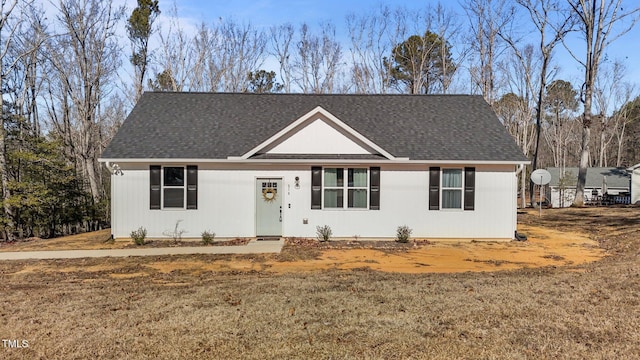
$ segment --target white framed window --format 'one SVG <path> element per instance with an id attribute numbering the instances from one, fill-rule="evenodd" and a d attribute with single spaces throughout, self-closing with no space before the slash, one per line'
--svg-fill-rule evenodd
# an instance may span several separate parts
<path id="1" fill-rule="evenodd" d="M 185 194 L 186 190 L 185 181 L 185 167 L 180 167 L 168 166 L 163 168 L 163 181 L 162 185 L 163 203 L 163 208 L 172 208 L 185 209 Z"/>
<path id="2" fill-rule="evenodd" d="M 323 175 L 323 187 L 322 191 L 324 200 L 324 209 L 331 209 L 352 208 L 355 209 L 368 209 L 368 191 L 369 189 L 368 168 L 324 168 Z M 347 201 L 344 201 L 346 195 Z"/>
<path id="3" fill-rule="evenodd" d="M 173 209 L 197 209 L 198 189 L 198 169 L 196 165 L 178 166 L 172 166 L 150 165 L 150 210 Z"/>
<path id="4" fill-rule="evenodd" d="M 441 190 L 441 199 L 442 209 L 462 209 L 463 189 L 464 191 L 463 182 L 463 169 L 442 169 Z"/>
<path id="5" fill-rule="evenodd" d="M 463 209 L 466 211 L 473 211 L 475 208 L 475 195 L 476 171 L 475 167 L 451 168 L 429 167 L 428 210 L 453 209 Z"/>

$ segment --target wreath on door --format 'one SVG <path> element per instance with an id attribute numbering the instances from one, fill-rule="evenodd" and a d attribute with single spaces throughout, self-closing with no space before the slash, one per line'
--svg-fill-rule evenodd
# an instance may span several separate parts
<path id="1" fill-rule="evenodd" d="M 273 188 L 268 187 L 270 188 L 265 188 L 262 190 L 262 194 L 264 201 L 269 202 L 276 200 L 277 190 Z"/>

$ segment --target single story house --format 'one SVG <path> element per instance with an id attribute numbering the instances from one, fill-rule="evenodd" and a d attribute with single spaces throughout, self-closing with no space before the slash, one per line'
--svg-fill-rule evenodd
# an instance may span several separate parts
<path id="1" fill-rule="evenodd" d="M 589 167 L 587 171 L 584 194 L 585 198 L 585 203 L 595 203 L 604 196 L 607 195 L 613 198 L 628 193 L 630 189 L 630 176 L 624 168 L 608 167 Z M 579 168 L 575 167 L 569 167 L 564 169 L 557 167 L 549 167 L 547 169 L 551 175 L 551 180 L 549 184 L 550 191 L 546 193 L 548 200 L 553 208 L 570 207 L 574 200 Z"/>
<path id="2" fill-rule="evenodd" d="M 184 237 L 200 238 L 202 231 L 212 231 L 219 237 L 316 237 L 317 226 L 329 225 L 335 238 L 395 238 L 398 226 L 406 225 L 412 229 L 414 238 L 512 240 L 516 229 L 517 174 L 528 161 L 482 96 L 455 95 L 345 95 L 146 92 L 140 99 L 99 159 L 111 170 L 111 231 L 115 238 L 128 238 L 131 231 L 144 227 L 150 237 L 166 237 L 178 226 Z"/>
<path id="3" fill-rule="evenodd" d="M 631 179 L 630 200 L 631 204 L 635 204 L 640 205 L 640 163 L 626 169 L 630 173 Z"/>

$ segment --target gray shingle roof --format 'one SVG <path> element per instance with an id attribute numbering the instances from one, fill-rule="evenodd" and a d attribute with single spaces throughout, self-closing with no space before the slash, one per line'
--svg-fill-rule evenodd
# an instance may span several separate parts
<path id="1" fill-rule="evenodd" d="M 102 155 L 102 159 L 179 159 L 225 159 L 230 156 L 241 156 L 319 105 L 324 109 L 396 157 L 408 157 L 412 160 L 526 161 L 524 156 L 491 109 L 481 96 L 463 95 L 330 95 L 284 94 L 206 93 L 186 93 L 146 92 L 141 98 Z"/>
<path id="2" fill-rule="evenodd" d="M 624 168 L 606 167 L 592 167 L 587 169 L 587 174 L 585 186 L 587 188 L 601 188 L 603 185 L 603 177 L 606 176 L 607 183 L 607 187 L 614 188 L 629 189 L 630 183 L 630 175 Z M 561 169 L 556 167 L 549 167 L 547 169 L 551 175 L 550 186 L 558 186 L 561 173 Z M 569 173 L 571 181 L 567 187 L 575 187 L 575 182 L 577 181 L 578 171 L 578 167 L 569 167 L 564 170 Z"/>

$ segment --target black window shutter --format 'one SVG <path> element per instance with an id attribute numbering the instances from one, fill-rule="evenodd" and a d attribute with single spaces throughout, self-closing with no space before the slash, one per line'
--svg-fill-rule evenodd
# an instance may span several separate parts
<path id="1" fill-rule="evenodd" d="M 474 210 L 475 200 L 475 167 L 465 167 L 465 176 L 464 199 L 464 210 Z"/>
<path id="2" fill-rule="evenodd" d="M 430 167 L 429 172 L 429 210 L 439 210 L 439 206 L 440 174 L 440 167 Z"/>
<path id="3" fill-rule="evenodd" d="M 197 199 L 198 177 L 198 170 L 197 166 L 187 166 L 187 209 L 197 209 Z"/>
<path id="4" fill-rule="evenodd" d="M 322 167 L 312 167 L 311 170 L 312 174 L 311 195 L 311 209 L 321 209 L 322 179 Z"/>
<path id="5" fill-rule="evenodd" d="M 155 165 L 151 165 L 150 168 L 150 209 L 161 209 L 161 166 Z"/>
<path id="6" fill-rule="evenodd" d="M 370 170 L 370 210 L 380 210 L 380 167 L 371 167 Z"/>

